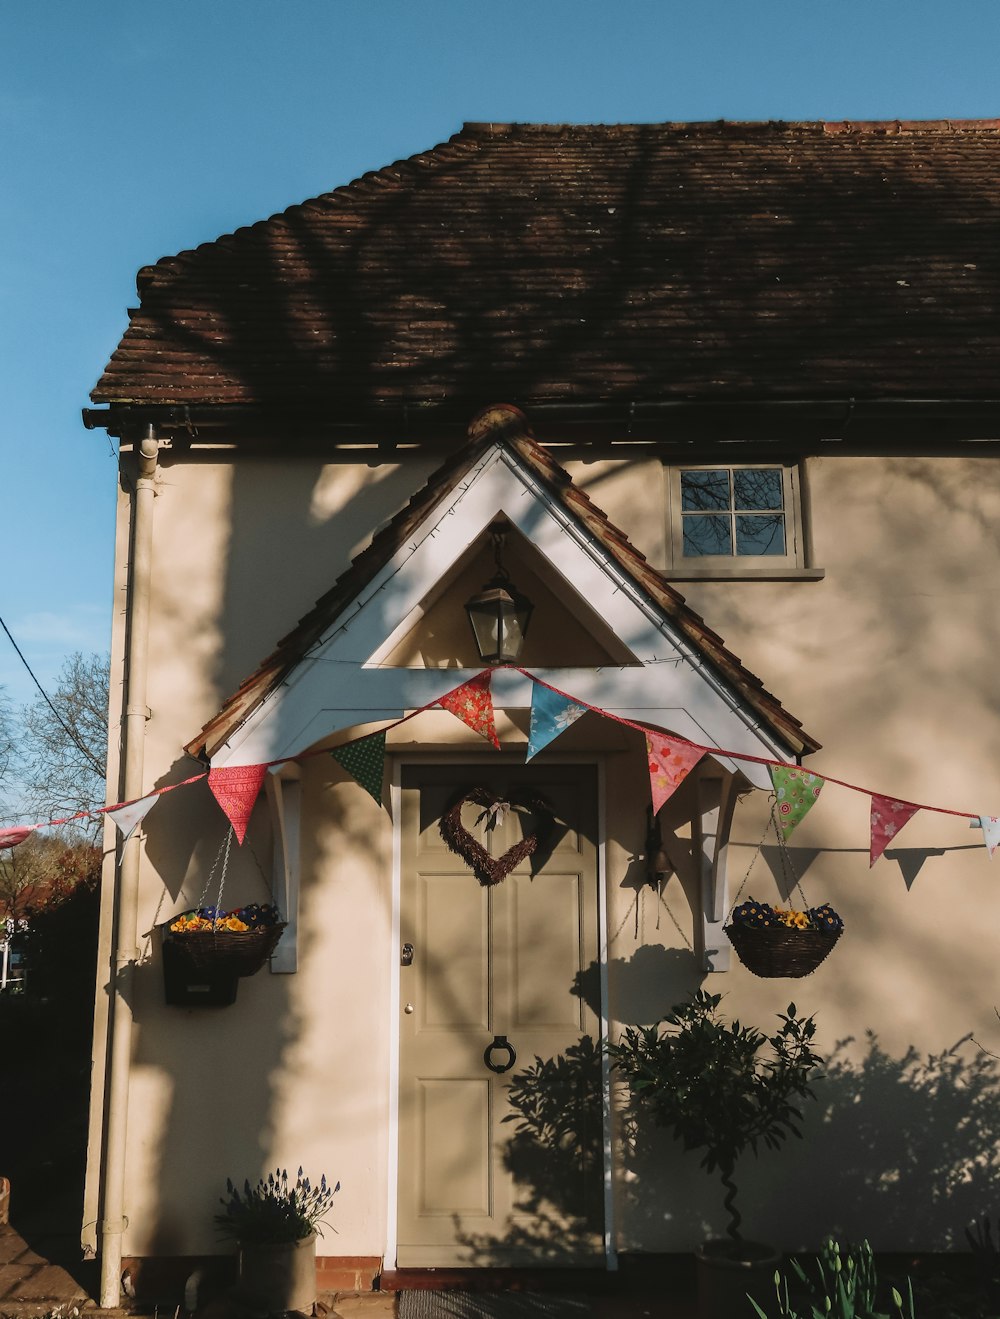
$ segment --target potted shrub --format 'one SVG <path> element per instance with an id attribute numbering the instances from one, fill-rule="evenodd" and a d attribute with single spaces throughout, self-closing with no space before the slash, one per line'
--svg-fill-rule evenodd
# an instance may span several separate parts
<path id="1" fill-rule="evenodd" d="M 671 1010 L 658 1026 L 626 1029 L 619 1043 L 608 1047 L 614 1065 L 628 1081 L 634 1103 L 648 1110 L 656 1123 L 671 1131 L 687 1150 L 702 1151 L 701 1167 L 720 1174 L 728 1219 L 726 1240 L 705 1242 L 698 1250 L 699 1302 L 703 1319 L 728 1319 L 752 1313 L 747 1293 L 763 1295 L 770 1285 L 779 1256 L 768 1247 L 742 1237 L 735 1173 L 740 1158 L 749 1151 L 756 1155 L 761 1147 L 776 1149 L 791 1135 L 799 1136 L 800 1101 L 812 1096 L 811 1083 L 821 1060 L 811 1047 L 815 1029 L 813 1018 L 798 1017 L 794 1003 L 779 1018 L 781 1027 L 771 1036 L 735 1020 L 727 1024 L 717 1010 L 722 997 L 700 991 Z"/>
<path id="2" fill-rule="evenodd" d="M 313 1186 L 300 1166 L 295 1183 L 290 1186 L 287 1171 L 278 1169 L 252 1188 L 247 1180 L 241 1193 L 227 1178 L 227 1197 L 220 1200 L 225 1212 L 215 1215 L 221 1232 L 236 1241 L 239 1253 L 239 1299 L 252 1314 L 269 1315 L 293 1310 L 311 1312 L 316 1299 L 316 1238 L 340 1184 L 330 1187 L 324 1174 L 318 1186 Z"/>

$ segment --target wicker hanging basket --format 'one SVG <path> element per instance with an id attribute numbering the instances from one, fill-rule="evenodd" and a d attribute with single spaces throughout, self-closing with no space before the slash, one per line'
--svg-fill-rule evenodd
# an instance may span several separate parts
<path id="1" fill-rule="evenodd" d="M 240 977 L 252 976 L 261 970 L 277 946 L 286 923 L 264 926 L 242 932 L 222 931 L 201 931 L 187 932 L 171 931 L 168 922 L 159 927 L 165 946 L 169 944 L 173 951 L 171 955 L 175 963 L 186 965 L 193 970 Z"/>
<path id="2" fill-rule="evenodd" d="M 827 902 L 817 908 L 809 907 L 798 876 L 794 868 L 776 812 L 776 799 L 772 796 L 769 818 L 723 928 L 741 961 L 753 975 L 763 978 L 800 978 L 816 970 L 836 944 L 843 931 L 843 921 Z M 783 873 L 788 884 L 788 891 L 797 890 L 803 902 L 803 912 L 791 913 L 796 923 L 786 924 L 781 918 L 790 914 L 750 898 L 742 907 L 737 905 L 759 855 L 768 831 L 773 828 Z"/>
<path id="3" fill-rule="evenodd" d="M 171 989 L 167 978 L 179 979 L 191 974 L 203 979 L 212 978 L 223 981 L 258 974 L 273 953 L 287 924 L 276 920 L 278 913 L 276 907 L 257 908 L 256 904 L 229 914 L 247 918 L 237 923 L 242 928 L 228 929 L 220 924 L 228 917 L 221 906 L 234 831 L 230 829 L 219 850 L 196 908 L 189 914 L 204 918 L 194 923 L 202 928 L 171 928 L 186 923 L 186 917 L 175 917 L 157 926 L 162 940 L 165 983 L 169 998 Z M 205 909 L 204 904 L 220 864 L 221 872 L 215 906 Z"/>
<path id="4" fill-rule="evenodd" d="M 759 927 L 730 923 L 724 928 L 741 962 L 755 975 L 762 978 L 798 978 L 810 974 L 823 962 L 840 937 L 842 929 L 803 929 L 785 926 L 771 926 Z"/>

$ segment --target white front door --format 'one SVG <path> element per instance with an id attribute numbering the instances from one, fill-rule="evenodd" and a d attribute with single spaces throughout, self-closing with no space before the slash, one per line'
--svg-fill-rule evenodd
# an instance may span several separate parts
<path id="1" fill-rule="evenodd" d="M 591 766 L 514 767 L 491 771 L 480 765 L 408 768 L 402 778 L 402 831 L 399 1118 L 397 1260 L 398 1266 L 558 1265 L 603 1259 L 602 1096 L 600 1072 L 596 775 Z M 450 850 L 439 831 L 442 814 L 473 785 L 515 805 L 492 830 L 480 804 L 461 808 L 461 825 L 494 857 L 501 856 L 539 823 L 530 802 L 547 804 L 555 823 L 548 847 L 490 887 L 480 883 L 466 859 Z"/>

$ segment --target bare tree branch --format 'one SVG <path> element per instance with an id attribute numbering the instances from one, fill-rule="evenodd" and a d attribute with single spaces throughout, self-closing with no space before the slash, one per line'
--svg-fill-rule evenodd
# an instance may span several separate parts
<path id="1" fill-rule="evenodd" d="M 22 810 L 43 820 L 74 814 L 103 803 L 108 723 L 109 657 L 75 652 L 64 661 L 56 690 L 47 701 L 40 697 L 22 710 L 21 772 L 24 780 Z M 95 834 L 101 822 L 82 822 L 82 833 Z"/>

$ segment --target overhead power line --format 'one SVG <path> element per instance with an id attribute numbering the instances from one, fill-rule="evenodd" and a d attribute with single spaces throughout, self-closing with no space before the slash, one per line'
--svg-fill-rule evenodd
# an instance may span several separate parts
<path id="1" fill-rule="evenodd" d="M 51 710 L 60 725 L 90 766 L 99 777 L 104 777 L 104 767 L 97 762 L 88 749 L 79 739 L 73 730 L 69 727 L 56 707 L 45 691 L 13 637 L 4 620 L 0 616 L 0 625 L 39 692 Z"/>

